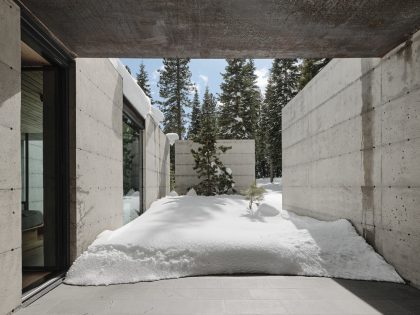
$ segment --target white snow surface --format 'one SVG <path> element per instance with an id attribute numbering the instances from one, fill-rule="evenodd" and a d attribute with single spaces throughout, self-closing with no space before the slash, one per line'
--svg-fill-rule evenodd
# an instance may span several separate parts
<path id="1" fill-rule="evenodd" d="M 116 58 L 110 58 L 109 60 L 120 75 L 123 79 L 123 94 L 130 102 L 139 114 L 144 118 L 151 112 L 152 108 L 150 99 L 146 95 L 129 72 L 127 70 L 120 60 Z"/>
<path id="2" fill-rule="evenodd" d="M 351 279 L 403 282 L 397 272 L 358 235 L 353 227 L 348 221 L 343 219 L 331 222 L 320 221 L 307 217 L 300 216 L 282 209 L 281 179 L 276 179 L 273 185 L 267 180 L 262 180 L 258 183 L 267 190 L 263 204 L 279 210 L 280 214 L 270 217 L 250 215 L 247 211 L 248 201 L 238 195 L 226 195 L 211 197 L 191 196 L 166 197 L 153 203 L 149 210 L 141 216 L 117 230 L 103 232 L 75 262 L 67 273 L 65 283 L 79 285 L 104 285 L 173 278 L 198 275 L 249 273 L 335 277 Z"/>
<path id="3" fill-rule="evenodd" d="M 187 192 L 186 196 L 188 196 L 192 197 L 197 196 L 197 194 L 194 188 L 192 188 Z"/>
<path id="4" fill-rule="evenodd" d="M 176 144 L 175 143 L 178 139 L 179 141 L 179 135 L 176 133 L 167 133 L 166 135 L 170 142 L 170 145 Z"/>

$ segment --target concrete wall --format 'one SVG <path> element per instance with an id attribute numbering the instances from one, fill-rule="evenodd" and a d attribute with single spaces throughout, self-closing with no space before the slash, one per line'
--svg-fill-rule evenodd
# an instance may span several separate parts
<path id="1" fill-rule="evenodd" d="M 21 90 L 20 82 L 21 78 L 20 49 L 20 11 L 17 5 L 11 0 L 0 0 L 0 139 L 1 143 L 0 148 L 0 314 L 7 313 L 20 304 L 22 283 L 21 276 L 21 198 L 20 155 L 20 124 Z"/>
<path id="2" fill-rule="evenodd" d="M 75 85 L 74 98 L 71 119 L 71 163 L 70 167 L 71 177 L 71 203 L 70 207 L 71 255 L 72 260 L 82 253 L 101 231 L 108 229 L 115 229 L 121 226 L 123 218 L 122 133 L 122 112 L 123 104 L 122 79 L 108 59 L 76 59 L 75 64 L 73 84 Z"/>
<path id="3" fill-rule="evenodd" d="M 283 109 L 283 206 L 298 213 L 322 219 L 346 218 L 351 220 L 360 233 L 391 263 L 395 266 L 399 273 L 415 285 L 420 287 L 420 94 L 420 32 L 413 36 L 412 40 L 400 46 L 381 59 L 334 59 Z"/>
<path id="4" fill-rule="evenodd" d="M 158 125 L 149 114 L 145 119 L 144 144 L 145 149 L 144 158 L 144 183 L 145 209 L 149 208 L 152 202 L 167 195 L 170 188 L 170 167 L 169 152 L 170 150 L 169 141 L 164 133 L 160 129 Z"/>
<path id="5" fill-rule="evenodd" d="M 246 189 L 255 179 L 255 140 L 218 140 L 218 145 L 231 146 L 232 148 L 220 156 L 221 161 L 223 162 L 225 166 L 231 168 L 234 181 L 235 181 L 235 188 L 239 191 Z M 199 145 L 187 140 L 181 140 L 175 142 L 175 189 L 178 193 L 182 194 L 186 193 L 188 188 L 199 183 L 200 181 L 195 170 L 193 168 L 195 164 L 193 157 L 191 153 L 191 149 L 197 149 Z"/>
<path id="6" fill-rule="evenodd" d="M 122 138 L 123 86 L 129 83 L 114 66 L 109 59 L 88 59 L 80 58 L 75 61 L 73 82 L 74 88 L 71 115 L 71 130 L 72 130 L 70 167 L 71 177 L 71 220 L 70 224 L 71 238 L 71 259 L 73 260 L 82 253 L 98 234 L 107 229 L 115 229 L 123 225 L 123 183 Z M 145 116 L 145 130 L 143 134 L 144 160 L 143 164 L 144 188 L 144 205 L 146 210 L 153 201 L 166 195 L 169 190 L 169 142 L 150 115 Z"/>

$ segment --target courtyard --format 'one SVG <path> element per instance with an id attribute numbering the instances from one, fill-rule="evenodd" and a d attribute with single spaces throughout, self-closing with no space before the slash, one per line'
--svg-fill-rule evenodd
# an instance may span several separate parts
<path id="1" fill-rule="evenodd" d="M 20 315 L 44 315 L 61 314 L 65 315 L 98 314 L 163 314 L 167 315 L 182 314 L 204 314 L 208 315 L 235 314 L 251 314 L 255 315 L 270 314 L 334 314 L 338 315 L 351 314 L 381 314 L 404 315 L 420 313 L 420 292 L 412 287 L 401 284 L 367 281 L 360 281 L 310 277 L 288 276 L 243 275 L 241 276 L 212 276 L 196 277 L 106 286 L 88 287 L 61 285 L 27 307 L 16 313 Z"/>

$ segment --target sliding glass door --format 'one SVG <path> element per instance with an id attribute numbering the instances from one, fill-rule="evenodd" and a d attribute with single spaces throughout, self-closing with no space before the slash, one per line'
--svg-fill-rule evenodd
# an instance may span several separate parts
<path id="1" fill-rule="evenodd" d="M 47 44 L 36 41 L 33 34 L 22 32 L 21 53 L 22 60 L 21 83 L 21 169 L 22 191 L 21 195 L 22 241 L 22 284 L 23 292 L 28 292 L 50 279 L 64 272 L 68 265 L 68 154 L 68 138 L 67 67 L 57 64 L 54 58 L 48 58 L 46 51 Z M 24 29 L 28 26 L 23 23 Z"/>

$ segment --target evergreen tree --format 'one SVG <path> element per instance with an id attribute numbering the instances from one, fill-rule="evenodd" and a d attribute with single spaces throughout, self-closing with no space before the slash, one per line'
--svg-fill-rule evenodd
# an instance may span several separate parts
<path id="1" fill-rule="evenodd" d="M 266 136 L 267 154 L 270 172 L 271 182 L 275 176 L 282 176 L 282 109 L 296 94 L 298 90 L 298 76 L 297 59 L 274 59 L 270 73 L 268 84 L 266 90 L 265 100 L 266 118 Z"/>
<path id="2" fill-rule="evenodd" d="M 164 115 L 163 129 L 164 133 L 177 133 L 183 140 L 185 131 L 185 107 L 191 107 L 190 97 L 189 95 L 192 87 L 191 80 L 191 73 L 189 69 L 189 63 L 190 59 L 170 58 L 164 58 L 163 63 L 164 66 L 163 70 L 159 70 L 160 76 L 158 84 L 160 97 L 164 100 L 160 102 L 160 107 Z"/>
<path id="3" fill-rule="evenodd" d="M 253 60 L 237 59 L 226 59 L 228 64 L 223 75 L 223 82 L 221 85 L 221 91 L 220 100 L 222 104 L 219 113 L 219 132 L 221 138 L 234 139 L 255 139 L 257 124 L 257 114 L 259 105 L 261 102 L 261 94 L 257 85 L 257 77 L 255 73 L 255 66 Z"/>
<path id="4" fill-rule="evenodd" d="M 197 88 L 195 88 L 195 91 L 193 100 L 192 104 L 191 121 L 189 128 L 188 135 L 188 139 L 193 140 L 195 140 L 200 131 L 201 125 L 201 107 Z"/>
<path id="5" fill-rule="evenodd" d="M 299 68 L 300 68 L 300 72 L 301 74 L 299 80 L 299 90 L 303 89 L 308 82 L 314 77 L 315 77 L 318 72 L 331 60 L 327 58 L 322 58 L 324 59 L 304 59 L 302 63 Z"/>
<path id="6" fill-rule="evenodd" d="M 256 139 L 256 132 L 258 125 L 258 112 L 260 105 L 262 101 L 261 91 L 257 85 L 257 76 L 255 72 L 256 70 L 254 62 L 251 58 L 245 65 L 243 69 L 243 88 L 242 97 L 243 99 L 242 104 L 241 115 L 244 125 L 247 138 L 252 139 Z"/>
<path id="7" fill-rule="evenodd" d="M 243 101 L 242 92 L 243 94 L 244 83 L 243 76 L 245 63 L 246 63 L 245 59 L 226 59 L 228 64 L 225 69 L 225 73 L 222 74 L 223 80 L 221 87 L 221 91 L 220 100 L 222 104 L 220 107 L 219 116 L 219 134 L 221 139 L 244 139 L 248 138 L 242 117 Z"/>
<path id="8" fill-rule="evenodd" d="M 196 140 L 200 145 L 197 150 L 192 149 L 191 152 L 195 161 L 194 171 L 195 169 L 199 178 L 204 178 L 199 184 L 194 187 L 198 194 L 207 195 L 207 196 L 225 193 L 232 189 L 234 182 L 230 170 L 226 168 L 220 160 L 219 156 L 227 151 L 231 147 L 222 146 L 218 146 L 216 142 L 217 133 L 216 120 L 216 100 L 206 87 L 206 89 L 204 96 L 201 117 L 201 127 Z"/>
<path id="9" fill-rule="evenodd" d="M 130 70 L 129 66 L 126 65 L 125 67 L 127 71 L 131 74 L 131 68 Z"/>
<path id="10" fill-rule="evenodd" d="M 139 67 L 139 72 L 137 75 L 137 83 L 148 97 L 152 100 L 150 87 L 147 73 L 145 69 L 145 67 L 143 63 L 141 63 Z"/>
<path id="11" fill-rule="evenodd" d="M 257 128 L 255 140 L 256 168 L 256 178 L 264 178 L 269 177 L 269 171 L 267 153 L 267 135 L 266 131 L 267 125 L 267 116 L 266 103 L 262 102 L 259 107 L 258 116 Z"/>

